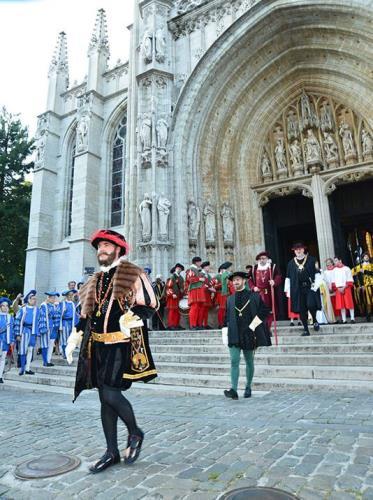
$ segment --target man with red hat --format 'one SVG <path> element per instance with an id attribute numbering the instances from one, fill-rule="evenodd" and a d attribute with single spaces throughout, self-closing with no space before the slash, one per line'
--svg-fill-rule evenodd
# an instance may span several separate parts
<path id="1" fill-rule="evenodd" d="M 189 317 L 190 328 L 194 330 L 198 330 L 202 329 L 203 312 L 203 306 L 205 299 L 204 287 L 205 283 L 205 278 L 201 271 L 202 258 L 196 256 L 192 260 L 192 266 L 186 271 L 185 289 L 188 295 L 188 305 L 190 306 Z"/>
<path id="2" fill-rule="evenodd" d="M 278 306 L 276 298 L 277 294 L 277 288 L 281 283 L 281 275 L 276 265 L 271 262 L 268 252 L 262 250 L 256 257 L 257 264 L 254 265 L 251 276 L 249 278 L 249 285 L 252 291 L 259 293 L 262 300 L 271 311 L 267 318 L 268 327 L 271 328 L 274 316 L 278 309 Z"/>
<path id="3" fill-rule="evenodd" d="M 128 439 L 123 461 L 129 465 L 137 460 L 141 450 L 144 434 L 137 424 L 131 404 L 120 392 L 129 388 L 133 381 L 148 381 L 157 376 L 149 347 L 146 320 L 151 317 L 157 307 L 157 302 L 152 286 L 142 269 L 126 260 L 123 256 L 127 255 L 129 247 L 124 237 L 113 230 L 98 230 L 91 238 L 92 245 L 96 249 L 100 272 L 94 274 L 80 290 L 81 320 L 68 339 L 66 354 L 68 362 L 72 363 L 72 354 L 76 346 L 81 342 L 75 388 L 75 400 L 83 389 L 98 388 L 101 405 L 101 419 L 107 445 L 106 453 L 89 469 L 93 473 L 97 473 L 121 461 L 117 439 L 117 428 L 118 416 L 128 428 Z"/>
<path id="4" fill-rule="evenodd" d="M 182 329 L 180 325 L 180 319 L 179 300 L 183 297 L 184 293 L 184 280 L 180 273 L 184 270 L 184 266 L 178 262 L 170 271 L 170 276 L 166 284 L 166 294 L 167 300 L 166 305 L 168 312 L 168 329 L 173 330 L 178 330 Z"/>
<path id="5" fill-rule="evenodd" d="M 290 292 L 291 306 L 291 310 L 295 313 L 299 313 L 304 329 L 302 336 L 310 336 L 308 325 L 308 310 L 312 317 L 314 330 L 318 331 L 320 328 L 316 318 L 316 312 L 321 309 L 321 304 L 320 295 L 315 282 L 315 275 L 320 272 L 315 258 L 305 252 L 306 248 L 305 243 L 298 242 L 293 245 L 292 249 L 295 254 L 294 258 L 288 263 L 287 270 L 286 280 L 288 280 L 286 284 Z"/>

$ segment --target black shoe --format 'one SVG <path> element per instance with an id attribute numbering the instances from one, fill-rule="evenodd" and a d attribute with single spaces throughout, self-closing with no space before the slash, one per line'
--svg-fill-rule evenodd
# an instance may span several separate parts
<path id="1" fill-rule="evenodd" d="M 144 433 L 138 428 L 137 434 L 129 435 L 127 443 L 127 450 L 129 447 L 129 454 L 124 456 L 124 460 L 125 464 L 132 464 L 136 461 L 139 456 L 144 438 Z"/>
<path id="2" fill-rule="evenodd" d="M 24 375 L 25 371 L 24 373 L 24 370 L 20 369 L 19 374 L 20 376 Z"/>
<path id="3" fill-rule="evenodd" d="M 356 323 L 355 320 L 351 320 L 350 322 L 351 324 L 355 324 Z"/>
<path id="4" fill-rule="evenodd" d="M 0 383 L 4 383 L 3 378 L 0 378 Z"/>
<path id="5" fill-rule="evenodd" d="M 347 321 L 343 321 L 342 324 L 347 324 Z"/>
<path id="6" fill-rule="evenodd" d="M 302 322 L 300 321 L 298 321 L 298 326 L 302 326 Z"/>
<path id="7" fill-rule="evenodd" d="M 244 392 L 244 398 L 249 398 L 253 395 L 252 394 L 251 388 L 246 388 Z"/>
<path id="8" fill-rule="evenodd" d="M 303 336 L 310 336 L 310 332 L 309 331 L 305 331 L 300 335 Z"/>
<path id="9" fill-rule="evenodd" d="M 290 322 L 290 326 L 289 324 L 290 327 L 294 327 L 294 322 Z"/>
<path id="10" fill-rule="evenodd" d="M 318 322 L 316 320 L 313 325 L 313 327 L 314 331 L 318 331 L 320 330 L 320 326 Z"/>
<path id="11" fill-rule="evenodd" d="M 224 390 L 224 395 L 228 398 L 230 398 L 234 400 L 239 400 L 237 392 L 233 389 L 232 388 L 229 390 Z"/>
<path id="12" fill-rule="evenodd" d="M 115 454 L 111 452 L 107 451 L 106 451 L 104 455 L 93 465 L 89 467 L 89 471 L 94 474 L 101 472 L 111 466 L 120 462 L 120 456 L 119 452 L 115 453 Z"/>
<path id="13" fill-rule="evenodd" d="M 55 365 L 52 363 L 47 363 L 46 366 L 48 367 L 52 367 Z"/>
<path id="14" fill-rule="evenodd" d="M 36 373 L 31 370 L 29 370 L 27 371 L 26 369 L 25 373 L 29 375 L 33 375 Z"/>

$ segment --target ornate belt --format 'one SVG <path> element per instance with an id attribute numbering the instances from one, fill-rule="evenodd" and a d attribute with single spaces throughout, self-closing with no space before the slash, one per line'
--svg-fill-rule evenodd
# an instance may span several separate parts
<path id="1" fill-rule="evenodd" d="M 108 343 L 123 342 L 129 342 L 130 340 L 131 339 L 125 337 L 124 333 L 120 331 L 116 331 L 118 332 L 104 333 L 98 333 L 92 332 L 92 340 L 98 342 Z"/>

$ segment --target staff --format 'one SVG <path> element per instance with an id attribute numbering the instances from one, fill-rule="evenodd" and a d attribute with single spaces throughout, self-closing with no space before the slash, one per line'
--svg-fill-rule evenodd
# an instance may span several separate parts
<path id="1" fill-rule="evenodd" d="M 272 308 L 272 309 L 274 328 L 275 343 L 277 347 L 278 345 L 277 326 L 276 310 L 275 303 L 274 289 L 272 273 L 272 267 L 270 266 L 269 268 L 271 285 L 270 283 L 271 290 Z"/>

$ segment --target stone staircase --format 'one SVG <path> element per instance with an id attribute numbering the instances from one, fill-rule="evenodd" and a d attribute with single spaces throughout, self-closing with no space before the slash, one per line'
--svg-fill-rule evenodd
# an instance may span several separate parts
<path id="1" fill-rule="evenodd" d="M 255 356 L 254 391 L 285 390 L 321 390 L 360 391 L 373 392 L 373 327 L 368 324 L 355 325 L 333 325 L 323 326 L 319 332 L 309 337 L 300 337 L 300 328 L 280 326 L 278 330 L 279 345 L 258 349 Z M 228 349 L 222 345 L 220 331 L 211 330 L 207 331 L 150 332 L 150 341 L 155 362 L 160 374 L 154 383 L 133 385 L 139 390 L 165 390 L 169 392 L 188 394 L 221 394 L 222 390 L 229 387 L 229 356 Z M 58 357 L 53 360 L 55 367 L 43 367 L 39 359 L 33 363 L 32 369 L 36 372 L 34 376 L 19 377 L 17 370 L 13 369 L 5 375 L 6 382 L 1 388 L 23 387 L 33 390 L 45 390 L 59 392 L 72 392 L 76 367 L 76 361 L 69 367 L 63 359 Z M 244 369 L 241 369 L 240 389 L 243 389 L 245 382 Z"/>

